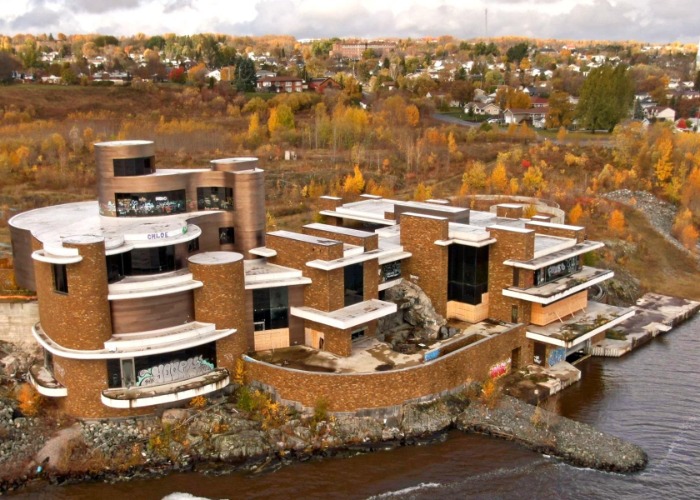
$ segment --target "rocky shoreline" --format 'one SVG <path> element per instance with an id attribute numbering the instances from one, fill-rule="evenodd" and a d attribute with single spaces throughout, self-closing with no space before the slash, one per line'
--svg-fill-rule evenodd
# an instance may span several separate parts
<path id="1" fill-rule="evenodd" d="M 201 409 L 173 409 L 164 411 L 160 417 L 106 421 L 77 422 L 48 441 L 22 469 L 0 479 L 0 493 L 11 492 L 36 481 L 45 481 L 54 485 L 96 480 L 110 482 L 161 476 L 169 473 L 191 471 L 207 474 L 222 474 L 240 470 L 255 472 L 269 471 L 294 461 L 333 456 L 342 456 L 412 445 L 443 439 L 449 429 L 485 434 L 516 442 L 534 451 L 556 457 L 572 465 L 616 472 L 636 472 L 646 467 L 647 456 L 641 448 L 592 428 L 507 396 L 483 400 L 480 389 L 474 386 L 467 392 L 426 403 L 404 405 L 398 417 L 385 419 L 355 416 L 305 416 L 293 414 L 279 426 L 269 427 L 257 417 L 240 411 L 225 397 Z"/>

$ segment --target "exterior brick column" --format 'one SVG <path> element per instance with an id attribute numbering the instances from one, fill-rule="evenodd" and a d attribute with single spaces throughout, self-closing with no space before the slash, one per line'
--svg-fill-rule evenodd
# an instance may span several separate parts
<path id="1" fill-rule="evenodd" d="M 192 256 L 189 260 L 189 268 L 195 280 L 202 281 L 204 286 L 194 291 L 195 320 L 215 324 L 217 329 L 236 328 L 235 333 L 216 342 L 217 366 L 227 368 L 232 374 L 235 369 L 236 360 L 249 350 L 247 338 L 252 325 L 246 318 L 246 306 L 243 255 L 232 252 L 207 252 Z"/>
<path id="2" fill-rule="evenodd" d="M 431 300 L 436 312 L 445 317 L 447 313 L 448 263 L 448 247 L 434 244 L 438 240 L 447 240 L 449 236 L 448 219 L 431 216 L 423 216 L 404 213 L 401 217 L 401 244 L 405 250 L 412 253 L 412 257 L 407 261 L 406 272 L 410 278 L 411 275 L 418 277 L 417 283 Z"/>

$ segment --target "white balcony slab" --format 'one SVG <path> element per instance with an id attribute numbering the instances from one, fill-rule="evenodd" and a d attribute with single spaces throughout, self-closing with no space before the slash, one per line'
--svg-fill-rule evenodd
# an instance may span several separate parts
<path id="1" fill-rule="evenodd" d="M 330 312 L 322 311 L 309 307 L 290 307 L 290 315 L 312 321 L 339 329 L 348 329 L 388 315 L 397 311 L 397 306 L 395 303 L 382 301 L 377 299 L 372 299 L 355 304 Z"/>

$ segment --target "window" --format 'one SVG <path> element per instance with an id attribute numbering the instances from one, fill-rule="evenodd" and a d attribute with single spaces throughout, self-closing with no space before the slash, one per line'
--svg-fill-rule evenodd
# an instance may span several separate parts
<path id="1" fill-rule="evenodd" d="M 167 215 L 186 212 L 186 190 L 181 190 L 144 193 L 115 193 L 116 200 L 117 216 L 152 216 Z"/>
<path id="2" fill-rule="evenodd" d="M 130 251 L 125 253 L 115 254 L 106 256 L 106 261 L 108 277 L 108 283 L 114 283 L 131 274 L 131 255 Z"/>
<path id="3" fill-rule="evenodd" d="M 386 283 L 384 282 L 395 280 L 401 277 L 401 261 L 396 261 L 381 265 L 380 278 L 380 283 Z"/>
<path id="4" fill-rule="evenodd" d="M 199 237 L 196 238 L 188 242 L 188 253 L 193 253 L 199 251 Z"/>
<path id="5" fill-rule="evenodd" d="M 347 265 L 344 269 L 344 306 L 347 306 L 364 301 L 363 278 L 364 268 L 362 263 Z"/>
<path id="6" fill-rule="evenodd" d="M 478 248 L 454 244 L 449 246 L 448 263 L 448 299 L 468 304 L 477 305 L 481 303 L 482 294 L 488 291 L 488 246 Z"/>
<path id="7" fill-rule="evenodd" d="M 288 291 L 287 287 L 270 288 L 253 290 L 253 296 L 254 322 L 256 331 L 284 328 L 288 327 Z"/>
<path id="8" fill-rule="evenodd" d="M 123 159 L 114 159 L 113 161 L 114 177 L 123 176 L 135 176 L 151 174 L 155 172 L 155 158 L 152 156 L 148 157 Z"/>
<path id="9" fill-rule="evenodd" d="M 107 359 L 108 388 L 155 386 L 185 380 L 204 374 L 216 368 L 216 346 L 214 341 L 203 345 L 177 351 L 154 355 L 134 358 L 114 359 Z"/>
<path id="10" fill-rule="evenodd" d="M 219 187 L 199 187 L 197 190 L 197 206 L 198 210 L 228 210 L 230 211 L 234 209 L 233 190 L 232 188 Z"/>
<path id="11" fill-rule="evenodd" d="M 235 244 L 235 233 L 233 227 L 224 227 L 219 229 L 219 234 L 220 244 Z"/>
<path id="12" fill-rule="evenodd" d="M 581 270 L 581 265 L 579 257 L 575 256 L 564 260 L 541 269 L 535 270 L 534 279 L 535 286 L 542 285 L 548 283 L 564 276 L 567 276 Z"/>
<path id="13" fill-rule="evenodd" d="M 131 250 L 130 269 L 129 275 L 143 275 L 163 273 L 176 270 L 175 249 L 174 244 L 169 246 L 150 248 L 144 248 Z"/>
<path id="14" fill-rule="evenodd" d="M 519 310 L 517 305 L 512 305 L 511 310 L 511 322 L 514 323 L 518 323 L 519 321 Z"/>
<path id="15" fill-rule="evenodd" d="M 53 264 L 52 268 L 54 284 L 54 291 L 68 294 L 67 271 L 66 265 L 62 264 Z"/>

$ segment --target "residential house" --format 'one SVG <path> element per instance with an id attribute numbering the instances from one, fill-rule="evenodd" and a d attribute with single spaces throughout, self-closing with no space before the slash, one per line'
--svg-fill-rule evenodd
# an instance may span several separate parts
<path id="1" fill-rule="evenodd" d="M 301 78 L 288 76 L 277 76 L 273 77 L 264 77 L 257 80 L 256 86 L 256 90 L 260 92 L 271 92 L 280 93 L 285 92 L 289 93 L 296 92 L 302 92 L 304 89 L 304 83 Z"/>
<path id="2" fill-rule="evenodd" d="M 514 108 L 505 110 L 503 114 L 505 124 L 518 124 L 525 122 L 536 128 L 545 128 L 546 117 L 548 113 L 548 107 L 540 107 L 538 108 L 520 109 Z"/>
<path id="3" fill-rule="evenodd" d="M 644 114 L 645 118 L 649 120 L 664 121 L 668 121 L 675 122 L 675 110 L 669 107 L 661 106 L 651 106 L 644 109 Z"/>
<path id="4" fill-rule="evenodd" d="M 496 116 L 500 115 L 501 111 L 500 107 L 493 103 L 471 102 L 464 107 L 464 112 L 468 114 L 471 112 L 475 115 L 482 116 Z"/>
<path id="5" fill-rule="evenodd" d="M 339 90 L 342 88 L 341 85 L 332 78 L 328 77 L 324 78 L 317 78 L 309 80 L 308 85 L 308 89 L 314 91 L 318 93 L 323 94 L 326 89 L 330 89 Z"/>

